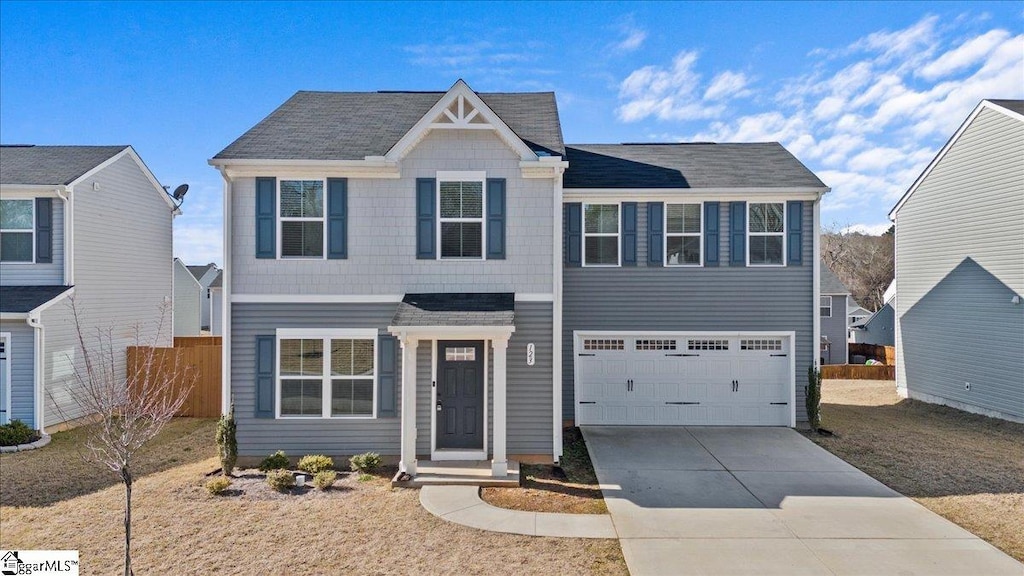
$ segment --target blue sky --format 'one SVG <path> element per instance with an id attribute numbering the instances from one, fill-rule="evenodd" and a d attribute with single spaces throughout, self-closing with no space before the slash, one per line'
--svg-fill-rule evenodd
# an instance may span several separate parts
<path id="1" fill-rule="evenodd" d="M 221 181 L 206 161 L 298 90 L 445 90 L 461 76 L 477 91 L 556 91 L 566 142 L 717 141 L 780 141 L 834 189 L 823 202 L 825 225 L 881 231 L 889 209 L 982 98 L 1024 98 L 1024 9 L 1019 2 L 861 3 L 396 3 L 26 3 L 2 1 L 0 5 L 0 141 L 7 143 L 66 144 L 132 144 L 163 184 L 189 183 L 192 188 L 175 227 L 175 254 L 191 263 L 221 260 Z"/>

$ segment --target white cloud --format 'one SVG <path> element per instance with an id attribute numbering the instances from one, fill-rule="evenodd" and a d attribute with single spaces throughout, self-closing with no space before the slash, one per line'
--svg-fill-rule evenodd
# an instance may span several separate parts
<path id="1" fill-rule="evenodd" d="M 748 79 L 743 73 L 730 71 L 726 71 L 719 74 L 714 78 L 704 94 L 704 100 L 713 100 L 743 97 L 751 94 L 750 90 L 746 89 L 748 83 Z"/>
<path id="2" fill-rule="evenodd" d="M 624 38 L 612 46 L 617 52 L 631 52 L 637 50 L 642 46 L 648 35 L 645 30 L 632 26 L 628 26 L 623 28 Z"/>
<path id="3" fill-rule="evenodd" d="M 1005 42 L 1010 34 L 1004 30 L 992 30 L 980 36 L 970 39 L 957 48 L 947 52 L 920 69 L 918 75 L 928 80 L 932 80 L 946 76 L 981 61 L 996 48 Z"/>
<path id="4" fill-rule="evenodd" d="M 867 235 L 879 236 L 885 233 L 891 228 L 892 224 L 891 222 L 883 222 L 885 223 L 869 224 L 865 224 L 861 223 L 848 226 L 841 229 L 841 233 L 845 234 L 850 233 L 859 233 Z"/>
<path id="5" fill-rule="evenodd" d="M 222 231 L 219 226 L 197 225 L 176 225 L 174 232 L 174 255 L 188 264 L 196 264 L 212 262 L 223 264 Z"/>

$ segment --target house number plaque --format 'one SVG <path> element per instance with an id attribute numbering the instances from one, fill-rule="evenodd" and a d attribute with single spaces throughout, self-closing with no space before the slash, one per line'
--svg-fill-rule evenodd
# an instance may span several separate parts
<path id="1" fill-rule="evenodd" d="M 526 350 L 526 362 L 528 366 L 533 366 L 535 363 L 535 347 L 534 343 L 528 343 Z"/>

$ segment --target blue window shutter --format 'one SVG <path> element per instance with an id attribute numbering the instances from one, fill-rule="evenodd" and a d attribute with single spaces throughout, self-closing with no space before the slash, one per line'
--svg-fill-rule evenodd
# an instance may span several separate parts
<path id="1" fill-rule="evenodd" d="M 637 262 L 637 202 L 626 202 L 622 204 L 622 235 L 621 239 L 622 261 L 622 266 L 636 266 Z"/>
<path id="2" fill-rule="evenodd" d="M 258 177 L 256 181 L 256 258 L 271 259 L 276 258 L 277 253 L 276 234 L 276 178 Z"/>
<path id="3" fill-rule="evenodd" d="M 802 262 L 803 215 L 803 201 L 789 201 L 787 204 L 787 237 L 788 265 L 793 266 L 800 266 Z"/>
<path id="4" fill-rule="evenodd" d="M 378 417 L 385 418 L 397 417 L 397 401 L 396 397 L 397 387 L 397 338 L 387 334 L 383 334 L 378 337 Z"/>
<path id="5" fill-rule="evenodd" d="M 329 178 L 327 182 L 328 196 L 327 232 L 328 236 L 328 259 L 347 259 L 347 178 Z"/>
<path id="6" fill-rule="evenodd" d="M 35 201 L 36 220 L 35 224 L 36 242 L 36 263 L 53 263 L 53 223 L 52 198 L 36 198 Z"/>
<path id="7" fill-rule="evenodd" d="M 704 265 L 711 267 L 719 266 L 720 236 L 720 207 L 718 202 L 705 202 L 704 207 Z"/>
<path id="8" fill-rule="evenodd" d="M 664 236 L 664 220 L 663 216 L 664 204 L 660 202 L 650 202 L 648 205 L 648 266 L 662 266 L 664 261 L 664 250 L 663 246 Z"/>
<path id="9" fill-rule="evenodd" d="M 488 179 L 486 183 L 487 187 L 487 259 L 506 259 L 506 179 Z"/>
<path id="10" fill-rule="evenodd" d="M 568 267 L 581 267 L 582 259 L 582 207 L 581 203 L 566 203 L 565 208 L 565 265 Z"/>
<path id="11" fill-rule="evenodd" d="M 730 266 L 746 266 L 746 202 L 732 202 L 729 204 L 730 214 L 730 241 L 729 246 L 730 250 Z"/>
<path id="12" fill-rule="evenodd" d="M 256 408 L 255 418 L 275 418 L 275 372 L 276 340 L 275 336 L 260 335 L 256 337 Z"/>
<path id="13" fill-rule="evenodd" d="M 436 179 L 418 178 L 416 182 L 417 213 L 416 234 L 417 249 L 416 254 L 417 259 L 436 259 L 436 204 L 435 200 L 436 188 Z"/>

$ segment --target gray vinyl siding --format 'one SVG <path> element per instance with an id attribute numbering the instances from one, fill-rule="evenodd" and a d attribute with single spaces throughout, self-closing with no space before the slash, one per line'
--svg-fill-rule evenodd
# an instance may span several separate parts
<path id="1" fill-rule="evenodd" d="M 847 306 L 847 295 L 837 295 L 821 294 L 821 296 L 832 296 L 832 312 L 831 317 L 821 317 L 820 324 L 821 336 L 828 339 L 831 344 L 831 349 L 829 354 L 822 350 L 820 354 L 823 364 L 846 364 L 848 360 L 848 331 L 846 310 Z"/>
<path id="2" fill-rule="evenodd" d="M 262 456 L 281 449 L 294 456 L 317 452 L 339 457 L 372 450 L 385 455 L 398 455 L 400 450 L 400 418 L 347 419 L 285 419 L 255 418 L 255 336 L 274 335 L 277 328 L 375 328 L 383 335 L 395 311 L 396 304 L 238 304 L 232 305 L 231 373 L 232 393 L 238 427 L 239 453 L 243 456 Z M 509 454 L 552 454 L 552 307 L 550 303 L 516 303 L 516 331 L 509 343 L 507 361 L 507 450 Z M 430 455 L 431 421 L 432 354 L 434 341 L 420 341 L 417 351 L 417 454 Z M 488 424 L 489 454 L 493 439 L 493 351 L 489 353 Z M 537 351 L 535 366 L 526 366 L 526 342 L 534 342 Z M 397 382 L 399 404 L 401 400 L 401 377 Z"/>
<path id="3" fill-rule="evenodd" d="M 852 342 L 888 346 L 894 346 L 895 342 L 895 313 L 892 305 L 887 304 L 875 314 L 864 324 L 862 328 L 852 331 Z"/>
<path id="4" fill-rule="evenodd" d="M 307 259 L 255 259 L 255 178 L 238 178 L 232 182 L 232 272 L 230 277 L 232 294 L 332 294 L 357 295 L 429 292 L 509 292 L 550 294 L 553 290 L 553 181 L 549 179 L 522 179 L 518 157 L 490 131 L 466 130 L 434 130 L 401 161 L 401 179 L 348 179 L 348 259 L 339 260 Z M 434 178 L 438 171 L 486 171 L 486 177 L 507 179 L 506 259 L 485 261 L 444 261 L 416 259 L 416 211 L 415 178 Z M 269 167 L 265 176 L 276 176 Z"/>
<path id="5" fill-rule="evenodd" d="M 897 385 L 915 396 L 1024 420 L 1024 305 L 1011 303 L 1012 296 L 1024 293 L 1024 122 L 984 108 L 902 207 L 896 217 L 897 349 Z"/>
<path id="6" fill-rule="evenodd" d="M 0 332 L 10 333 L 11 338 L 9 343 L 8 358 L 11 363 L 11 394 L 10 419 L 19 419 L 31 427 L 35 428 L 34 415 L 34 329 L 28 326 L 24 320 L 0 323 Z"/>
<path id="7" fill-rule="evenodd" d="M 123 377 L 125 368 L 125 347 L 138 343 L 171 346 L 172 323 L 169 305 L 172 295 L 172 210 L 131 157 L 124 156 L 74 188 L 74 296 L 87 346 L 96 349 L 96 331 L 109 331 L 115 351 L 115 367 L 119 377 Z M 44 416 L 47 426 L 84 415 L 71 399 L 72 371 L 82 366 L 82 357 L 69 299 L 65 299 L 44 312 L 42 318 L 45 328 L 46 407 Z"/>
<path id="8" fill-rule="evenodd" d="M 52 197 L 53 221 L 52 263 L 43 264 L 35 263 L 22 263 L 0 262 L 0 284 L 11 286 L 46 285 L 59 285 L 64 284 L 63 278 L 64 272 L 64 202 L 58 197 Z"/>
<path id="9" fill-rule="evenodd" d="M 813 296 L 813 240 L 815 228 L 813 221 L 813 202 L 804 203 L 803 266 L 783 267 L 731 267 L 727 265 L 729 228 L 727 204 L 723 203 L 721 211 L 722 265 L 718 267 L 673 267 L 621 268 L 567 267 L 563 268 L 563 418 L 574 419 L 574 367 L 573 332 L 582 330 L 723 331 L 794 331 L 796 335 L 796 412 L 798 421 L 807 421 L 803 404 L 805 375 L 817 349 L 813 342 L 814 315 L 818 314 L 818 305 Z M 646 227 L 638 230 L 638 236 L 646 236 Z"/>
<path id="10" fill-rule="evenodd" d="M 174 336 L 198 336 L 200 332 L 201 305 L 205 300 L 201 286 L 194 277 L 180 261 L 175 261 L 173 274 L 174 290 L 174 309 L 173 332 Z"/>
<path id="11" fill-rule="evenodd" d="M 216 336 L 221 336 L 223 332 L 223 290 L 219 289 L 215 289 L 211 291 L 211 314 L 210 325 L 211 335 Z"/>

